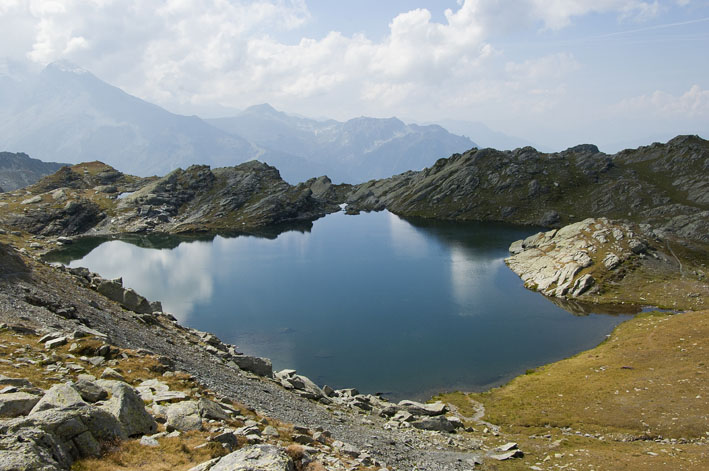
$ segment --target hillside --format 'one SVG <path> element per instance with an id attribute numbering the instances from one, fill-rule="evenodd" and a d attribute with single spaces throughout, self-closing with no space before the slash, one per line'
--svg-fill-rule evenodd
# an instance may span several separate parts
<path id="1" fill-rule="evenodd" d="M 664 144 L 657 143 L 612 155 L 601 153 L 594 145 L 580 145 L 558 153 L 545 154 L 528 147 L 507 151 L 488 149 L 475 149 L 437 161 L 432 167 L 418 172 L 408 172 L 385 179 L 358 185 L 348 197 L 349 211 L 387 209 L 401 216 L 461 220 L 485 220 L 558 227 L 590 217 L 605 217 L 651 224 L 658 232 L 709 243 L 709 142 L 697 136 L 679 136 Z"/>
<path id="2" fill-rule="evenodd" d="M 40 160 L 30 158 L 27 154 L 19 153 L 0 152 L 0 185 L 1 191 L 11 191 L 28 186 L 38 181 L 43 177 L 52 174 L 61 168 L 64 164 L 53 162 L 44 162 Z"/>

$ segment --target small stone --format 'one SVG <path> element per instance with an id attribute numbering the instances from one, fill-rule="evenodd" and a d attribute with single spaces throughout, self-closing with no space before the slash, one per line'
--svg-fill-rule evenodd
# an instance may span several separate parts
<path id="1" fill-rule="evenodd" d="M 518 448 L 518 444 L 514 442 L 509 442 L 496 448 L 494 449 L 497 451 L 504 452 L 502 451 L 507 451 Z"/>
<path id="2" fill-rule="evenodd" d="M 108 367 L 103 371 L 101 375 L 101 379 L 105 379 L 121 381 L 125 381 L 125 378 L 118 372 L 112 368 Z"/>
<path id="3" fill-rule="evenodd" d="M 52 332 L 54 333 L 50 333 L 46 334 L 39 339 L 38 342 L 43 344 L 47 342 L 48 341 L 56 339 L 62 336 L 61 334 L 57 332 Z"/>
<path id="4" fill-rule="evenodd" d="M 520 458 L 524 456 L 523 451 L 516 449 L 496 454 L 490 454 L 489 457 L 498 461 L 502 461 L 514 458 Z"/>
<path id="5" fill-rule="evenodd" d="M 53 349 L 57 347 L 65 345 L 67 342 L 67 337 L 59 337 L 45 342 L 45 348 L 48 349 Z"/>
<path id="6" fill-rule="evenodd" d="M 316 443 L 314 439 L 311 436 L 302 434 L 298 434 L 293 436 L 293 441 L 299 444 L 304 445 L 312 445 Z"/>
<path id="7" fill-rule="evenodd" d="M 279 434 L 280 435 L 278 431 L 274 426 L 269 425 L 264 428 L 262 434 L 269 437 L 279 437 Z"/>
<path id="8" fill-rule="evenodd" d="M 232 432 L 224 432 L 211 438 L 211 442 L 212 441 L 224 444 L 230 449 L 234 449 L 238 447 L 238 441 L 236 435 Z"/>
<path id="9" fill-rule="evenodd" d="M 74 384 L 74 388 L 79 392 L 81 398 L 90 403 L 94 403 L 107 398 L 109 393 L 92 381 L 82 378 L 81 378 Z"/>
<path id="10" fill-rule="evenodd" d="M 144 446 L 156 447 L 160 446 L 158 440 L 150 436 L 144 435 L 146 436 L 141 437 L 140 442 L 140 444 Z"/>

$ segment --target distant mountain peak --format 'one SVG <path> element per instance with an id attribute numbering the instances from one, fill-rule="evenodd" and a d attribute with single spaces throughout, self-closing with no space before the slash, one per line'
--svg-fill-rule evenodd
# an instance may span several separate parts
<path id="1" fill-rule="evenodd" d="M 269 104 L 268 103 L 259 104 L 250 106 L 251 107 L 246 108 L 245 113 L 253 113 L 275 115 L 280 115 L 285 113 L 279 111 Z"/>
<path id="2" fill-rule="evenodd" d="M 70 73 L 78 75 L 92 75 L 89 71 L 80 67 L 72 62 L 65 60 L 59 60 L 51 63 L 46 66 L 46 70 L 56 70 L 61 72 Z"/>

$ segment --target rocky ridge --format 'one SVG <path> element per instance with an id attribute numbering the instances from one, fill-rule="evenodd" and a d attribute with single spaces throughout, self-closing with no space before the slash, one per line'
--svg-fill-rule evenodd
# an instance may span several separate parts
<path id="1" fill-rule="evenodd" d="M 664 235 L 708 243 L 709 236 L 709 142 L 697 136 L 679 136 L 664 144 L 658 143 L 608 156 L 592 145 L 581 145 L 556 153 L 546 154 L 529 147 L 508 151 L 489 149 L 475 149 L 437 161 L 435 165 L 419 172 L 407 172 L 387 179 L 372 181 L 355 186 L 347 198 L 348 210 L 352 212 L 387 209 L 401 216 L 457 220 L 484 220 L 557 227 L 591 217 L 605 217 L 649 224 Z"/>
<path id="2" fill-rule="evenodd" d="M 281 179 L 277 169 L 253 160 L 235 167 L 211 169 L 207 166 L 192 166 L 185 170 L 179 169 L 161 178 L 141 178 L 125 175 L 106 165 L 96 162 L 67 167 L 24 190 L 2 195 L 1 209 L 3 225 L 42 236 L 110 235 L 136 233 L 252 232 L 283 225 L 306 224 L 329 213 L 340 209 L 333 197 L 341 198 L 343 186 L 334 186 L 326 176 L 293 186 Z"/>

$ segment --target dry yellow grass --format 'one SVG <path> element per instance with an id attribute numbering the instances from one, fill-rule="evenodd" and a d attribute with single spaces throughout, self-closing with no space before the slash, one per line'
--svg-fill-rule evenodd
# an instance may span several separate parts
<path id="1" fill-rule="evenodd" d="M 619 326 L 607 341 L 596 348 L 566 360 L 542 367 L 533 373 L 519 377 L 503 387 L 472 396 L 485 405 L 488 421 L 520 426 L 582 427 L 589 431 L 612 429 L 640 436 L 659 436 L 679 438 L 696 438 L 705 435 L 709 427 L 709 310 L 676 315 L 658 314 L 641 315 Z"/>
<path id="2" fill-rule="evenodd" d="M 675 315 L 655 313 L 643 314 L 620 325 L 607 341 L 595 348 L 565 360 L 542 367 L 489 392 L 476 394 L 452 393 L 438 397 L 454 405 L 462 415 L 471 416 L 476 412 L 471 400 L 482 402 L 485 408 L 484 420 L 501 426 L 501 441 L 516 440 L 525 452 L 524 459 L 500 463 L 487 461 L 482 469 L 495 470 L 528 469 L 531 465 L 541 469 L 626 470 L 661 469 L 709 470 L 709 330 L 709 310 Z"/>
<path id="3" fill-rule="evenodd" d="M 205 446 L 196 448 L 200 445 L 206 443 L 209 434 L 205 432 L 198 432 L 194 431 L 185 433 L 179 438 L 160 438 L 158 447 L 142 446 L 138 440 L 123 441 L 119 446 L 110 447 L 106 454 L 99 459 L 84 459 L 76 462 L 71 469 L 75 471 L 183 471 L 216 457 L 224 455 L 228 452 L 217 443 L 210 443 Z"/>

